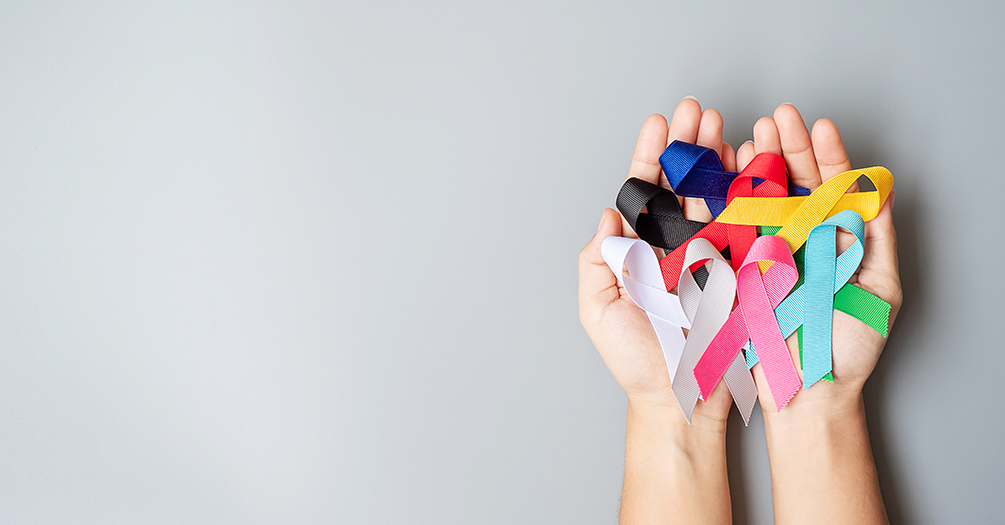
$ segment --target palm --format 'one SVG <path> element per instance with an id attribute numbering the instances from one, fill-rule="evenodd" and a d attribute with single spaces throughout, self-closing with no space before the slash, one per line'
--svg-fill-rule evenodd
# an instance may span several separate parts
<path id="1" fill-rule="evenodd" d="M 781 105 L 773 117 L 761 119 L 754 128 L 755 142 L 751 145 L 746 145 L 737 152 L 738 163 L 743 167 L 756 153 L 769 152 L 784 156 L 791 182 L 813 189 L 838 174 L 851 169 L 851 164 L 837 129 L 830 121 L 822 120 L 815 125 L 811 137 L 795 108 L 789 105 Z M 833 384 L 821 382 L 796 396 L 805 400 L 827 397 L 837 390 L 848 389 L 860 389 L 877 363 L 886 341 L 882 335 L 861 321 L 839 311 L 835 311 L 832 336 Z M 865 253 L 860 270 L 848 281 L 891 304 L 891 326 L 901 303 L 901 291 L 897 267 L 895 234 L 892 223 L 891 204 L 888 203 L 872 221 L 865 224 Z M 852 234 L 838 230 L 838 249 L 842 250 L 852 243 Z M 793 335 L 786 340 L 794 361 L 798 363 L 798 347 L 797 336 Z M 755 366 L 754 375 L 762 394 L 767 394 L 762 370 Z M 761 395 L 761 401 L 771 403 L 769 395 Z"/>
<path id="2" fill-rule="evenodd" d="M 860 388 L 874 368 L 886 341 L 882 335 L 861 321 L 836 310 L 833 327 L 833 357 L 834 375 L 843 381 Z M 871 266 L 864 266 L 848 281 L 898 307 L 900 299 L 900 290 L 899 279 L 894 268 Z M 866 239 L 876 236 L 877 226 L 871 222 L 866 225 Z M 891 313 L 890 325 L 896 313 L 895 308 Z M 867 259 L 865 263 L 873 263 Z"/>
<path id="3" fill-rule="evenodd" d="M 627 223 L 614 211 L 608 209 L 597 235 L 580 254 L 580 316 L 585 329 L 614 377 L 630 396 L 644 396 L 662 401 L 673 400 L 667 365 L 657 338 L 646 314 L 627 295 L 600 255 L 599 245 L 603 238 L 611 235 L 636 236 Z M 680 140 L 709 147 L 719 152 L 725 168 L 735 172 L 735 157 L 732 148 L 722 142 L 722 118 L 713 110 L 702 111 L 696 100 L 685 99 L 677 108 L 669 127 L 661 115 L 653 115 L 645 122 L 636 146 L 628 176 L 667 186 L 658 161 L 660 155 L 671 141 Z M 731 399 L 726 388 L 717 388 L 706 404 L 700 402 L 695 412 L 724 420 Z M 701 200 L 686 199 L 683 203 L 684 214 L 690 219 L 707 221 L 711 218 Z"/>
<path id="4" fill-rule="evenodd" d="M 611 282 L 595 308 L 584 307 L 582 297 L 580 312 L 584 327 L 614 377 L 629 395 L 660 399 L 673 398 L 667 365 L 661 347 L 646 313 L 634 303 L 620 283 Z M 695 414 L 706 415 L 715 419 L 724 419 L 730 407 L 731 399 L 726 388 L 717 388 L 706 402 L 696 408 Z M 606 266 L 591 265 L 590 272 L 606 272 L 612 281 L 616 279 Z"/>
<path id="5" fill-rule="evenodd" d="M 601 354 L 612 373 L 626 391 L 640 393 L 653 394 L 667 391 L 671 386 L 664 356 L 647 315 L 629 298 L 623 287 L 618 285 L 618 297 L 603 310 L 597 323 L 599 330 L 589 330 L 590 335 L 598 349 L 603 347 Z"/>

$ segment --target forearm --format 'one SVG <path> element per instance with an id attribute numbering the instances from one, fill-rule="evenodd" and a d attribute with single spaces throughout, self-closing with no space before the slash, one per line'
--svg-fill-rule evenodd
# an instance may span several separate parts
<path id="1" fill-rule="evenodd" d="M 646 523 L 673 524 L 678 523 L 727 524 L 732 521 L 725 458 L 725 422 L 706 418 L 696 412 L 692 425 L 688 425 L 676 403 L 671 399 L 669 404 L 640 402 L 629 399 L 627 420 L 625 470 L 620 515 L 620 524 L 635 524 Z"/>
<path id="2" fill-rule="evenodd" d="M 834 385 L 821 383 L 808 390 L 801 392 L 780 413 L 768 408 L 763 409 L 770 464 L 776 524 L 829 523 L 880 524 L 888 523 L 866 425 L 864 404 L 860 391 L 831 396 Z"/>

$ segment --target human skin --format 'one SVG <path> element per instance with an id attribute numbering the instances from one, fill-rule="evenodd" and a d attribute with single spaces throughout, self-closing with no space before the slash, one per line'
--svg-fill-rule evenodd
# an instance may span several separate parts
<path id="1" fill-rule="evenodd" d="M 850 523 L 861 524 L 888 523 L 866 425 L 862 388 L 878 361 L 887 339 L 862 322 L 842 312 L 834 310 L 832 351 L 834 382 L 820 381 L 801 391 L 780 411 L 776 409 L 759 363 L 752 370 L 758 387 L 771 469 L 775 523 Z M 757 153 L 768 152 L 783 155 L 791 182 L 812 189 L 852 167 L 838 129 L 829 119 L 817 120 L 810 134 L 796 108 L 784 103 L 776 109 L 773 116 L 760 119 L 754 126 L 754 141 L 738 148 L 737 161 L 741 170 Z M 891 328 L 902 303 L 902 292 L 899 278 L 896 237 L 892 219 L 894 196 L 892 192 L 879 214 L 865 225 L 864 254 L 860 269 L 849 281 L 891 304 L 890 324 Z M 794 363 L 799 363 L 798 344 L 795 335 L 786 340 Z M 839 231 L 839 251 L 852 243 L 851 233 Z"/>
<path id="2" fill-rule="evenodd" d="M 599 249 L 604 238 L 613 235 L 636 237 L 628 224 L 614 210 L 605 210 L 596 234 L 579 255 L 579 309 L 582 324 L 607 365 L 628 396 L 625 469 L 620 516 L 621 523 L 729 523 L 731 519 L 725 460 L 726 417 L 732 401 L 722 381 L 705 402 L 699 401 L 689 426 L 674 399 L 662 351 L 645 313 L 632 302 L 604 262 Z M 886 519 L 865 423 L 862 386 L 875 365 L 886 340 L 862 322 L 836 311 L 834 325 L 834 383 L 821 382 L 798 394 L 780 413 L 775 407 L 759 364 L 753 370 L 765 419 L 772 479 L 776 523 L 885 523 Z M 759 152 L 782 154 L 792 182 L 812 189 L 851 166 L 837 128 L 828 120 L 817 121 L 811 136 L 794 107 L 786 104 L 754 125 L 754 142 L 747 142 L 736 151 L 722 141 L 722 117 L 689 98 L 679 104 L 669 125 L 660 114 L 645 120 L 627 175 L 667 186 L 657 159 L 670 141 L 681 140 L 716 149 L 729 172 L 745 166 Z M 892 304 L 891 324 L 899 309 L 901 297 L 891 212 L 893 195 L 877 217 L 866 225 L 865 258 L 852 282 Z M 712 218 L 701 199 L 683 199 L 683 210 L 688 219 L 707 221 Z M 795 335 L 787 341 L 795 363 L 799 363 Z M 838 242 L 843 247 L 851 242 L 844 231 Z"/>
<path id="3" fill-rule="evenodd" d="M 698 401 L 689 426 L 674 397 L 663 353 L 645 312 L 634 304 L 604 261 L 600 249 L 603 239 L 609 236 L 637 237 L 618 212 L 609 209 L 604 211 L 597 233 L 581 252 L 579 258 L 579 307 L 581 322 L 613 375 L 628 395 L 625 466 L 620 516 L 620 523 L 689 523 L 718 524 L 732 522 L 725 458 L 726 419 L 732 399 L 726 387 L 718 388 L 706 402 Z M 726 169 L 735 170 L 735 157 L 730 146 L 722 143 L 722 119 L 714 109 L 702 110 L 697 101 L 685 98 L 678 106 L 669 125 L 661 115 L 650 116 L 644 124 L 627 174 L 656 184 L 662 178 L 658 157 L 671 141 L 681 140 L 712 148 L 719 152 Z M 707 209 L 701 201 L 688 199 L 684 204 L 685 215 L 696 220 L 709 220 Z"/>

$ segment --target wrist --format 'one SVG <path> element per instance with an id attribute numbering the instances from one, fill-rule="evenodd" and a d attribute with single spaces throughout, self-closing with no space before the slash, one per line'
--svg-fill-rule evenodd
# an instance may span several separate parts
<path id="1" fill-rule="evenodd" d="M 831 420 L 842 419 L 864 412 L 862 390 L 861 386 L 851 386 L 821 381 L 807 389 L 800 390 L 781 411 L 776 409 L 769 396 L 766 403 L 763 395 L 760 399 L 762 411 L 766 424 L 779 424 L 788 425 L 815 420 Z"/>
<path id="2" fill-rule="evenodd" d="M 676 523 L 730 523 L 730 505 L 726 464 L 724 423 L 719 425 L 698 415 L 698 408 L 690 426 L 668 388 L 669 395 L 630 396 L 628 404 L 624 479 L 620 515 L 621 523 L 657 522 Z"/>
<path id="3" fill-rule="evenodd" d="M 823 389 L 810 396 L 817 384 L 806 391 L 802 391 L 780 412 L 763 408 L 766 441 L 770 463 L 776 523 L 809 523 L 819 521 L 819 516 L 839 516 L 848 523 L 886 523 L 885 514 L 867 429 L 863 396 L 860 389 Z"/>
<path id="4" fill-rule="evenodd" d="M 864 402 L 861 391 L 837 389 L 821 389 L 815 393 L 811 393 L 811 390 L 799 392 L 780 412 L 763 407 L 766 443 L 773 472 L 786 472 L 804 480 L 814 472 L 832 472 L 842 469 L 842 464 L 850 459 L 868 456 L 871 461 L 866 424 Z"/>
<path id="5" fill-rule="evenodd" d="M 718 409 L 699 400 L 692 415 L 691 424 L 686 420 L 680 407 L 671 390 L 667 389 L 664 391 L 641 394 L 629 394 L 628 399 L 628 414 L 629 422 L 635 422 L 655 430 L 659 428 L 663 434 L 674 437 L 680 443 L 700 444 L 702 440 L 713 440 L 717 437 L 724 437 L 726 429 L 726 413 L 720 414 Z M 700 440 L 697 436 L 704 436 Z"/>

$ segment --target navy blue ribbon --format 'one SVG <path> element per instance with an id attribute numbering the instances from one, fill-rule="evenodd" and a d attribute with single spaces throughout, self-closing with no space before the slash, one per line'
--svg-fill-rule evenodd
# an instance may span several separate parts
<path id="1" fill-rule="evenodd" d="M 717 217 L 726 208 L 728 190 L 733 180 L 737 177 L 738 173 L 725 171 L 717 153 L 712 149 L 676 140 L 669 145 L 660 157 L 659 162 L 675 194 L 682 197 L 703 198 L 713 217 Z M 808 189 L 791 183 L 787 184 L 789 196 L 808 196 L 812 192 Z M 753 177 L 753 187 L 757 187 L 764 179 Z"/>

